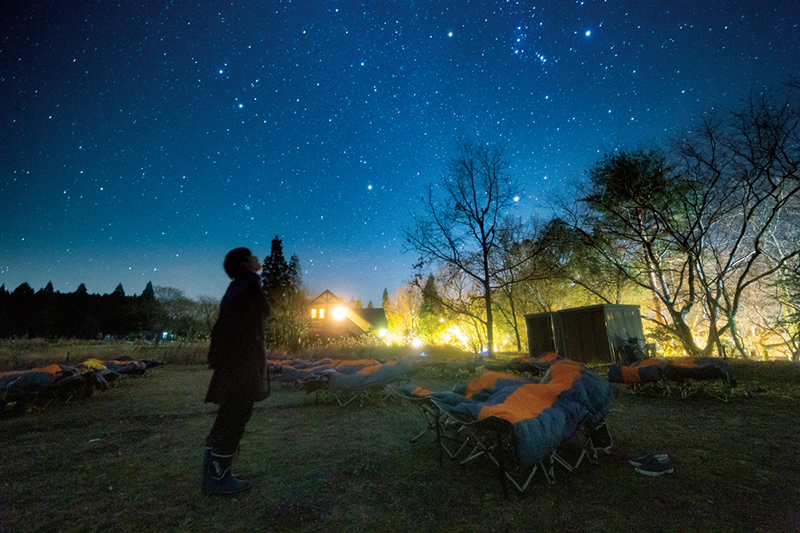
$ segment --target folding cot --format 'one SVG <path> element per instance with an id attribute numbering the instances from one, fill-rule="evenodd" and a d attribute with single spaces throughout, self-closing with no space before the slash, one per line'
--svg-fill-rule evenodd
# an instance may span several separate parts
<path id="1" fill-rule="evenodd" d="M 471 400 L 477 394 L 479 398 L 492 388 L 516 385 L 526 383 L 521 378 L 512 374 L 493 371 L 486 371 L 470 381 L 458 381 L 451 391 L 433 392 L 410 383 L 400 389 L 392 387 L 392 392 L 398 397 L 406 401 L 421 413 L 425 426 L 420 432 L 409 440 L 414 443 L 427 433 L 433 433 L 439 446 L 439 461 L 441 465 L 441 452 L 444 451 L 451 459 L 457 459 L 475 438 L 463 422 L 447 415 L 437 404 L 437 400 L 446 404 L 456 404 L 466 399 Z"/>
<path id="2" fill-rule="evenodd" d="M 122 356 L 113 360 L 103 361 L 93 358 L 88 359 L 73 366 L 65 364 L 53 364 L 29 370 L 0 372 L 0 413 L 11 405 L 16 412 L 21 413 L 29 406 L 39 409 L 44 409 L 56 400 L 66 403 L 76 398 L 92 397 L 95 389 L 104 390 L 108 388 L 109 382 L 131 375 L 136 376 L 144 375 L 147 370 L 162 363 L 150 360 L 138 361 L 129 356 Z"/>
<path id="3" fill-rule="evenodd" d="M 409 375 L 413 366 L 413 358 L 407 357 L 402 359 L 390 361 L 384 364 L 378 364 L 364 367 L 354 372 L 343 372 L 343 367 L 338 367 L 325 374 L 329 387 L 319 389 L 321 393 L 326 394 L 325 398 L 331 398 L 343 406 L 357 399 L 362 406 L 366 400 L 376 401 L 377 402 L 387 398 L 391 393 L 386 386 L 409 380 Z"/>
<path id="4" fill-rule="evenodd" d="M 622 384 L 628 387 L 634 392 L 638 392 L 648 389 L 658 390 L 658 382 L 662 380 L 669 362 L 666 358 L 658 357 L 649 358 L 638 360 L 628 365 L 610 364 L 608 371 L 608 382 Z"/>
<path id="5" fill-rule="evenodd" d="M 479 356 L 474 359 L 468 360 L 438 361 L 427 360 L 420 362 L 420 367 L 432 376 L 444 378 L 456 378 L 462 375 L 474 375 L 480 368 L 484 366 L 484 358 Z"/>
<path id="6" fill-rule="evenodd" d="M 307 393 L 315 393 L 315 401 L 326 403 L 336 402 L 343 406 L 357 399 L 361 405 L 367 400 L 379 401 L 389 394 L 384 390 L 387 385 L 407 380 L 414 366 L 414 358 L 407 357 L 399 360 L 393 360 L 383 364 L 371 359 L 353 360 L 336 360 L 326 359 L 318 362 L 300 361 L 284 361 L 273 363 L 273 368 L 280 368 L 281 383 L 284 387 L 303 390 Z"/>
<path id="7" fill-rule="evenodd" d="M 44 394 L 48 392 L 53 383 L 66 377 L 65 369 L 58 365 L 54 364 L 45 367 L 24 371 L 13 371 L 0 373 L 0 412 L 4 409 L 7 404 L 15 403 L 17 408 L 20 412 L 25 406 L 39 402 L 45 399 Z M 45 404 L 53 397 L 49 394 Z"/>
<path id="8" fill-rule="evenodd" d="M 736 387 L 736 376 L 725 360 L 711 357 L 701 358 L 692 357 L 672 358 L 652 357 L 635 362 L 630 365 L 610 365 L 608 372 L 608 381 L 612 383 L 620 383 L 631 387 L 633 391 L 641 390 L 647 385 L 655 386 L 666 380 L 665 392 L 669 393 L 672 383 L 676 385 L 681 397 L 685 398 L 702 391 L 726 402 L 730 400 L 732 389 Z"/>
<path id="9" fill-rule="evenodd" d="M 548 352 L 536 357 L 518 357 L 503 363 L 486 364 L 487 370 L 504 371 L 510 371 L 522 375 L 528 372 L 531 377 L 541 376 L 546 373 L 552 363 L 565 360 L 557 352 Z"/>
<path id="10" fill-rule="evenodd" d="M 298 390 L 304 388 L 308 382 L 323 380 L 323 374 L 332 368 L 333 362 L 330 358 L 326 358 L 318 361 L 294 360 L 281 360 L 269 362 L 269 371 L 271 375 L 278 375 L 280 385 L 285 388 Z"/>
<path id="11" fill-rule="evenodd" d="M 460 443 L 451 454 L 463 465 L 483 456 L 496 465 L 505 491 L 507 480 L 520 492 L 524 492 L 537 471 L 542 471 L 548 484 L 553 482 L 553 464 L 558 463 L 570 470 L 578 467 L 582 460 L 588 456 L 590 460 L 596 457 L 593 437 L 604 435 L 602 448 L 610 449 L 611 444 L 604 418 L 613 398 L 613 391 L 606 382 L 574 362 L 560 361 L 552 364 L 541 384 L 529 383 L 517 376 L 487 371 L 465 385 L 443 393 L 430 393 L 425 396 L 437 409 L 432 415 L 440 448 L 448 449 L 444 438 Z M 580 449 L 577 458 L 571 463 L 559 454 L 558 447 L 570 439 L 577 439 Z"/>
<path id="12" fill-rule="evenodd" d="M 684 357 L 670 360 L 670 364 L 665 368 L 665 378 L 677 383 L 682 399 L 702 391 L 725 402 L 730 401 L 732 394 L 732 389 L 736 387 L 737 383 L 735 374 L 731 368 L 724 359 L 709 357 Z M 713 385 L 719 384 L 719 389 Z"/>

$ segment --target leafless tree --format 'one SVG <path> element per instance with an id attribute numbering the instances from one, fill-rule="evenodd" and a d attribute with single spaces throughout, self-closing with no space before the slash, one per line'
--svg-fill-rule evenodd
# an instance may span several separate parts
<path id="1" fill-rule="evenodd" d="M 482 299 L 482 312 L 470 315 L 485 328 L 487 345 L 490 357 L 494 356 L 493 319 L 493 296 L 498 287 L 505 282 L 500 275 L 508 269 L 520 266 L 505 264 L 501 258 L 503 242 L 502 236 L 513 220 L 509 215 L 520 193 L 520 186 L 508 175 L 508 163 L 503 150 L 466 141 L 459 143 L 457 155 L 450 161 L 446 174 L 438 184 L 429 186 L 427 196 L 423 198 L 424 214 L 415 218 L 411 226 L 404 229 L 408 249 L 416 251 L 421 257 L 420 266 L 431 265 L 446 267 L 452 273 L 463 273 L 479 289 L 470 297 Z"/>
<path id="2" fill-rule="evenodd" d="M 196 311 L 199 319 L 203 326 L 203 336 L 208 337 L 210 334 L 214 324 L 216 322 L 219 312 L 220 299 L 210 296 L 200 295 L 197 300 L 198 305 Z"/>
<path id="3" fill-rule="evenodd" d="M 680 141 L 678 147 L 685 178 L 692 186 L 692 194 L 687 196 L 683 214 L 688 222 L 680 234 L 694 259 L 692 263 L 706 313 L 709 318 L 709 341 L 717 340 L 722 333 L 729 333 L 738 351 L 745 357 L 748 353 L 737 326 L 737 319 L 745 292 L 756 284 L 780 274 L 800 253 L 800 87 L 789 85 L 752 95 L 740 110 L 721 117 L 711 116 L 702 120 L 696 132 Z M 775 235 L 784 236 L 777 241 Z"/>

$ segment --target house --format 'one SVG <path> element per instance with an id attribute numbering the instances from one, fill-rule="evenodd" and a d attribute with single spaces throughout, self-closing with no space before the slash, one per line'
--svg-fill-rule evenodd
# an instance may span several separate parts
<path id="1" fill-rule="evenodd" d="M 565 357 L 578 362 L 620 362 L 625 359 L 624 352 L 632 345 L 642 349 L 653 350 L 652 346 L 646 346 L 641 317 L 638 305 L 602 304 L 562 310 L 556 312 L 529 314 L 525 315 L 529 352 L 533 358 L 547 352 L 554 351 Z"/>
<path id="2" fill-rule="evenodd" d="M 383 336 L 388 328 L 388 323 L 383 308 L 372 308 L 352 309 L 340 298 L 328 290 L 326 290 L 311 301 L 309 308 L 312 333 L 325 338 L 346 335 L 359 336 L 366 333 L 372 333 L 378 336 Z"/>

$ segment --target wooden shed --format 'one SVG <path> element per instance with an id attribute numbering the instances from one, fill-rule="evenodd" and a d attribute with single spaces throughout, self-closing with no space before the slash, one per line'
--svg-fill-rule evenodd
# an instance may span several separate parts
<path id="1" fill-rule="evenodd" d="M 567 358 L 579 362 L 618 362 L 621 358 L 620 349 L 633 338 L 640 347 L 645 347 L 645 339 L 638 305 L 602 304 L 547 313 L 525 314 L 529 353 L 533 358 L 549 351 L 554 351 Z"/>

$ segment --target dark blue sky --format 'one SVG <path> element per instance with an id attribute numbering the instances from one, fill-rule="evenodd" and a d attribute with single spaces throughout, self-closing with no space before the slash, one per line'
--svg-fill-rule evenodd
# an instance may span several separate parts
<path id="1" fill-rule="evenodd" d="M 147 282 L 183 289 L 189 295 L 221 296 L 228 283 L 220 264 L 229 248 L 248 245 L 262 260 L 276 234 L 282 239 L 286 258 L 297 253 L 312 293 L 328 289 L 340 296 L 379 303 L 384 287 L 391 292 L 411 276 L 415 255 L 402 253 L 401 228 L 409 223 L 429 182 L 439 179 L 459 137 L 506 147 L 513 174 L 525 187 L 517 214 L 528 217 L 608 150 L 665 141 L 688 126 L 701 110 L 729 107 L 759 88 L 787 80 L 800 66 L 800 4 L 796 0 L 703 2 L 691 1 L 409 1 L 355 2 L 327 0 L 240 2 L 19 1 L 4 4 L 0 23 L 0 281 L 9 291 L 26 281 L 36 290 L 52 280 L 55 290 L 70 292 L 83 282 L 91 293 L 109 293 L 121 282 L 127 294 L 141 293 Z"/>

